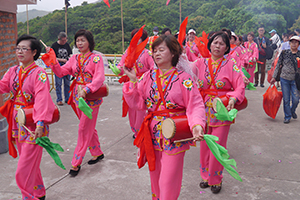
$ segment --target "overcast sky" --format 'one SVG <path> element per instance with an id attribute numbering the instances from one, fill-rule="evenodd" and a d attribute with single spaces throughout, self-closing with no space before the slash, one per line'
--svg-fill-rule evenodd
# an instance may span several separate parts
<path id="1" fill-rule="evenodd" d="M 35 5 L 29 4 L 28 6 L 28 10 L 37 9 L 37 10 L 52 11 L 59 9 L 62 9 L 64 6 L 65 0 L 37 0 L 37 4 Z M 83 1 L 87 1 L 88 3 L 92 3 L 98 1 L 96 0 L 71 0 L 68 2 L 72 5 L 70 7 L 81 5 Z M 21 12 L 26 11 L 26 5 L 18 5 L 18 10 L 16 11 Z"/>

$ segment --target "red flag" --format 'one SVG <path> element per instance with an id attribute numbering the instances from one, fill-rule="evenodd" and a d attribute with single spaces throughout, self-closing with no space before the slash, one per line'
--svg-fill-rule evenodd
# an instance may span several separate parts
<path id="1" fill-rule="evenodd" d="M 166 5 L 168 5 L 170 1 L 171 0 L 167 0 Z"/>
<path id="2" fill-rule="evenodd" d="M 141 38 L 143 33 L 143 29 L 145 26 L 144 24 L 134 36 L 131 41 L 129 46 L 127 50 L 127 56 L 125 60 L 125 66 L 128 68 L 132 68 L 138 57 L 144 49 L 147 44 L 148 39 L 144 40 L 143 42 L 138 45 L 138 42 L 140 38 Z"/>
<path id="3" fill-rule="evenodd" d="M 110 8 L 109 0 L 103 0 L 104 3 L 107 4 L 108 7 Z"/>
<path id="4" fill-rule="evenodd" d="M 186 28 L 188 21 L 188 17 L 186 17 L 182 23 L 181 23 L 178 37 L 178 41 L 180 44 L 182 48 L 183 46 L 182 44 L 186 36 Z"/>

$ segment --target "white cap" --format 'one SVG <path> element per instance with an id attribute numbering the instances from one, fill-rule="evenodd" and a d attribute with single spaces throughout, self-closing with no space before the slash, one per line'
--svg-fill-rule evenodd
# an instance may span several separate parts
<path id="1" fill-rule="evenodd" d="M 291 37 L 289 41 L 294 40 L 296 40 L 300 42 L 300 37 L 298 36 L 295 36 Z"/>
<path id="2" fill-rule="evenodd" d="M 192 33 L 196 34 L 196 31 L 194 29 L 190 29 L 188 32 L 188 34 Z"/>
<path id="3" fill-rule="evenodd" d="M 236 34 L 232 31 L 231 30 L 231 35 L 237 38 Z"/>

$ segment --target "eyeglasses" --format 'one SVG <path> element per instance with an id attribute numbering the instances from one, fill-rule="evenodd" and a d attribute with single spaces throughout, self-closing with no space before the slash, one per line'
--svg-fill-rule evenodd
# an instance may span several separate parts
<path id="1" fill-rule="evenodd" d="M 32 50 L 24 47 L 20 48 L 22 47 L 17 47 L 13 49 L 18 52 L 20 51 L 23 52 L 27 52 L 28 50 Z"/>

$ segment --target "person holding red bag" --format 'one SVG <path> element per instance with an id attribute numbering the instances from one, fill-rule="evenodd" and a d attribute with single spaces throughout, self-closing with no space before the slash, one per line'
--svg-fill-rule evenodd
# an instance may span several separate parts
<path id="1" fill-rule="evenodd" d="M 282 51 L 279 57 L 273 76 L 270 83 L 274 84 L 276 80 L 275 79 L 279 71 L 279 68 L 281 68 L 280 81 L 283 96 L 284 118 L 284 123 L 286 124 L 290 123 L 291 118 L 297 119 L 296 109 L 298 105 L 299 101 L 299 96 L 295 81 L 295 76 L 298 71 L 299 74 L 300 70 L 298 67 L 298 61 L 300 58 L 300 52 L 298 48 L 300 44 L 300 36 L 294 36 L 289 39 L 290 49 Z M 290 95 L 292 98 L 292 105 L 290 105 Z"/>

